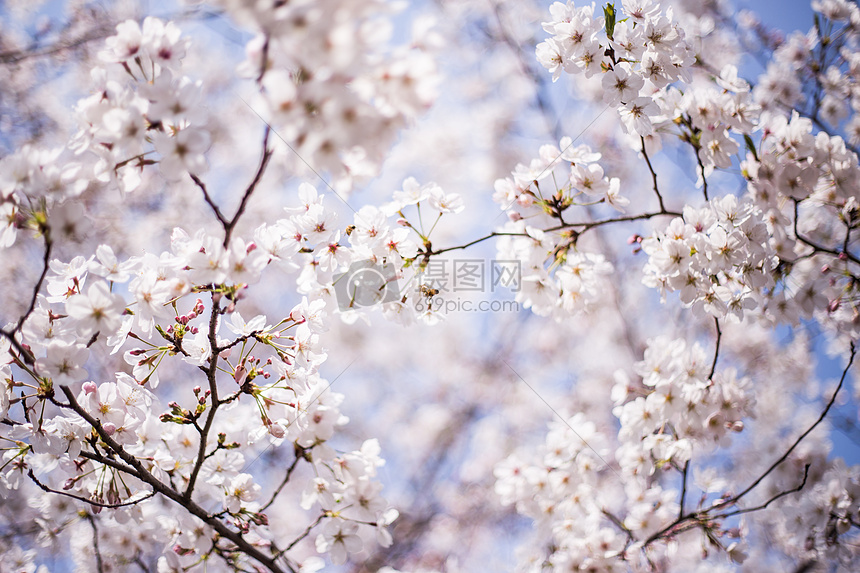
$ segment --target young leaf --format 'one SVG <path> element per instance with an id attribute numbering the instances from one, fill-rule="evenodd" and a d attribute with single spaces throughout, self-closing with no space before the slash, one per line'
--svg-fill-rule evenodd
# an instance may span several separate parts
<path id="1" fill-rule="evenodd" d="M 604 6 L 605 24 L 605 28 L 607 37 L 611 40 L 613 40 L 614 29 L 616 22 L 616 14 L 614 4 L 608 4 Z"/>

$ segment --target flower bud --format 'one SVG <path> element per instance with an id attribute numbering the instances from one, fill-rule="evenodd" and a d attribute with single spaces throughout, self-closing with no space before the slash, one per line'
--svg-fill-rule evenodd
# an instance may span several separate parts
<path id="1" fill-rule="evenodd" d="M 285 434 L 285 429 L 281 424 L 277 423 L 270 423 L 267 428 L 269 433 L 276 438 L 283 438 Z"/>
<path id="2" fill-rule="evenodd" d="M 83 383 L 83 389 L 87 395 L 93 394 L 97 391 L 97 387 L 95 383 L 91 381 L 90 381 Z"/>
<path id="3" fill-rule="evenodd" d="M 234 379 L 239 386 L 243 385 L 247 377 L 248 372 L 243 363 L 237 366 L 234 372 Z"/>

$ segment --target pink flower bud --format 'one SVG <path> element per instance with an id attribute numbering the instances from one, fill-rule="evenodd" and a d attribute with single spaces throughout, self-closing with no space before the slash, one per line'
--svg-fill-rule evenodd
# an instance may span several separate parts
<path id="1" fill-rule="evenodd" d="M 234 379 L 239 386 L 242 386 L 247 377 L 247 371 L 244 365 L 240 364 L 236 369 L 234 373 Z"/>
<path id="2" fill-rule="evenodd" d="M 109 436 L 113 435 L 116 431 L 117 427 L 116 429 L 116 425 L 110 422 L 102 423 L 102 427 L 106 434 Z"/>
<path id="3" fill-rule="evenodd" d="M 267 428 L 269 433 L 276 438 L 283 438 L 285 434 L 285 430 L 281 424 L 277 423 L 270 423 Z"/>
<path id="4" fill-rule="evenodd" d="M 510 212 L 508 215 L 509 220 L 513 221 L 514 222 L 518 221 L 522 219 L 522 215 L 520 213 L 516 212 Z"/>
<path id="5" fill-rule="evenodd" d="M 93 394 L 97 391 L 97 387 L 95 383 L 91 381 L 83 383 L 83 389 L 87 395 Z"/>

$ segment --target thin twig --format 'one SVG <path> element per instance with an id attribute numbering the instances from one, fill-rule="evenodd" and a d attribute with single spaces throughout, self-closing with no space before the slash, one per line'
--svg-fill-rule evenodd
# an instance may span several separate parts
<path id="1" fill-rule="evenodd" d="M 700 167 L 702 175 L 704 200 L 709 201 L 708 189 L 708 185 L 707 180 L 705 174 L 705 168 L 701 158 L 699 154 L 700 147 L 694 145 L 694 153 L 695 153 L 698 165 Z"/>
<path id="2" fill-rule="evenodd" d="M 199 518 L 214 529 L 219 534 L 233 543 L 239 550 L 260 563 L 274 573 L 284 573 L 283 569 L 277 564 L 275 558 L 267 555 L 247 541 L 241 534 L 229 528 L 223 521 L 211 515 L 191 499 L 186 499 L 180 492 L 156 478 L 143 465 L 137 458 L 130 454 L 105 431 L 100 421 L 93 417 L 78 403 L 72 390 L 67 386 L 60 386 L 61 391 L 65 394 L 69 401 L 69 407 L 75 411 L 93 427 L 103 442 L 125 462 L 135 470 L 132 475 L 152 486 L 154 490 L 186 509 L 190 513 Z"/>
<path id="3" fill-rule="evenodd" d="M 87 513 L 85 517 L 92 527 L 93 531 L 93 547 L 96 563 L 98 573 L 104 573 L 104 565 L 102 556 L 99 548 L 98 535 L 98 530 L 94 516 L 88 513 Z"/>
<path id="4" fill-rule="evenodd" d="M 804 433 L 800 435 L 783 455 L 777 460 L 751 484 L 739 494 L 719 504 L 715 505 L 712 509 L 717 509 L 735 503 L 755 488 L 777 467 L 784 462 L 805 437 L 811 433 L 824 419 L 834 404 L 837 396 L 843 385 L 848 372 L 853 363 L 856 353 L 856 349 L 853 341 L 850 346 L 850 357 L 848 363 L 844 369 L 838 385 L 827 405 L 818 418 Z"/>
<path id="5" fill-rule="evenodd" d="M 34 311 L 42 285 L 49 270 L 50 260 L 53 244 L 50 227 L 46 226 L 42 229 L 45 244 L 45 248 L 43 258 L 43 265 L 41 273 L 37 282 L 33 289 L 33 293 L 27 310 L 19 319 L 12 333 L 16 333 L 20 331 L 24 323 L 33 311 Z"/>
<path id="6" fill-rule="evenodd" d="M 713 360 L 710 372 L 707 380 L 712 380 L 715 373 L 716 368 L 719 355 L 721 339 L 722 334 L 719 322 L 719 319 L 715 317 L 716 337 L 715 347 Z"/>
<path id="7" fill-rule="evenodd" d="M 220 352 L 217 345 L 217 328 L 220 311 L 220 299 L 217 299 L 213 293 L 211 299 L 212 305 L 209 323 L 208 339 L 211 350 L 211 355 L 207 375 L 210 393 L 211 404 L 202 430 L 199 430 L 199 441 L 198 452 L 195 463 L 190 476 L 188 484 L 183 494 L 183 498 L 190 501 L 201 468 L 206 458 L 206 449 L 209 433 L 212 427 L 217 410 L 220 405 L 218 389 L 216 380 L 218 360 Z"/>
<path id="8" fill-rule="evenodd" d="M 272 505 L 277 497 L 288 482 L 299 461 L 304 456 L 300 455 L 303 450 L 299 451 L 297 445 L 297 450 L 295 453 L 295 458 L 292 463 L 288 468 L 286 472 L 285 477 L 273 493 L 269 501 L 261 507 L 260 512 L 264 511 Z"/>
<path id="9" fill-rule="evenodd" d="M 860 258 L 847 251 L 839 251 L 819 245 L 801 235 L 798 230 L 798 210 L 799 202 L 797 199 L 793 199 L 794 205 L 794 219 L 793 228 L 795 236 L 799 241 L 811 247 L 817 251 L 833 255 L 838 257 L 843 256 L 853 262 L 860 264 Z"/>
<path id="10" fill-rule="evenodd" d="M 649 170 L 652 176 L 653 184 L 653 189 L 658 199 L 661 213 L 666 211 L 661 193 L 660 193 L 658 185 L 657 175 L 653 167 L 647 152 L 644 137 L 640 136 L 641 145 L 641 149 Z"/>
<path id="11" fill-rule="evenodd" d="M 687 493 L 687 481 L 690 462 L 691 461 L 687 460 L 684 465 L 682 472 L 682 484 L 681 495 L 679 505 L 679 519 L 683 517 L 685 511 L 684 507 Z"/>
<path id="12" fill-rule="evenodd" d="M 225 236 L 223 244 L 226 248 L 229 244 L 232 233 L 239 220 L 244 213 L 248 202 L 255 189 L 262 178 L 272 154 L 272 150 L 268 146 L 269 139 L 271 132 L 271 127 L 266 123 L 263 141 L 263 151 L 259 165 L 253 179 L 246 189 L 243 195 L 238 208 L 234 216 L 224 227 L 225 232 Z"/>
<path id="13" fill-rule="evenodd" d="M 735 510 L 735 511 L 717 515 L 712 518 L 717 519 L 721 519 L 731 517 L 737 515 L 758 511 L 767 508 L 770 504 L 778 499 L 787 495 L 801 491 L 805 487 L 808 477 L 809 470 L 811 466 L 810 464 L 806 464 L 804 470 L 804 475 L 801 483 L 796 488 L 778 493 L 763 504 L 755 507 Z"/>
<path id="14" fill-rule="evenodd" d="M 113 509 L 128 506 L 135 505 L 154 496 L 155 492 L 151 492 L 137 500 L 113 504 L 109 503 L 103 503 L 67 492 L 53 489 L 43 483 L 37 478 L 31 468 L 28 471 L 28 477 L 45 492 L 62 495 L 81 501 L 96 507 Z"/>
<path id="15" fill-rule="evenodd" d="M 703 522 L 715 518 L 709 515 L 711 511 L 717 510 L 734 504 L 756 488 L 774 469 L 784 462 L 799 444 L 810 433 L 823 421 L 835 402 L 837 396 L 843 385 L 848 372 L 853 363 L 856 353 L 856 345 L 852 342 L 850 346 L 850 355 L 848 363 L 844 369 L 838 385 L 827 405 L 817 420 L 795 440 L 785 453 L 766 470 L 749 486 L 740 493 L 703 511 L 697 511 L 681 516 L 665 527 L 647 538 L 643 544 L 643 548 L 667 535 L 674 535 L 699 526 Z M 804 479 L 802 486 L 806 484 Z M 789 491 L 786 495 L 794 491 Z"/>
<path id="16" fill-rule="evenodd" d="M 191 178 L 203 193 L 205 202 L 212 208 L 213 212 L 220 223 L 225 227 L 229 224 L 229 220 L 225 217 L 218 206 L 213 200 L 208 192 L 207 188 L 200 178 L 193 174 L 189 174 Z"/>
<path id="17" fill-rule="evenodd" d="M 324 512 L 317 517 L 315 521 L 310 524 L 301 535 L 295 539 L 284 549 L 279 552 L 278 556 L 282 555 L 290 550 L 303 539 L 308 536 L 312 529 L 318 525 L 327 514 Z"/>
<path id="18" fill-rule="evenodd" d="M 649 212 L 636 215 L 625 216 L 589 222 L 577 222 L 565 223 L 541 230 L 544 232 L 551 232 L 569 229 L 580 229 L 578 232 L 580 235 L 591 229 L 614 223 L 645 220 L 660 216 L 669 216 L 682 217 L 681 213 L 670 211 L 662 211 L 658 212 Z M 432 250 L 428 253 L 420 253 L 421 254 L 433 256 L 450 251 L 464 249 L 494 237 L 503 236 L 514 236 L 531 237 L 526 232 L 493 232 L 485 236 L 462 245 L 440 249 Z"/>

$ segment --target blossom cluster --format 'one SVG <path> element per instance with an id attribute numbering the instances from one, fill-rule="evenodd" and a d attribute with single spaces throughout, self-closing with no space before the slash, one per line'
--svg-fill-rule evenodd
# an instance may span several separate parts
<path id="1" fill-rule="evenodd" d="M 302 271 L 296 281 L 299 292 L 333 309 L 343 302 L 336 300 L 337 281 L 349 281 L 349 275 L 345 273 L 353 263 L 368 263 L 391 266 L 393 280 L 404 281 L 399 298 L 381 303 L 385 316 L 402 324 L 410 324 L 419 319 L 429 322 L 438 321 L 437 309 L 429 308 L 421 313 L 417 310 L 414 299 L 423 296 L 416 288 L 407 287 L 420 279 L 421 253 L 427 253 L 430 232 L 424 233 L 422 223 L 409 223 L 404 211 L 407 207 L 423 205 L 436 215 L 436 222 L 446 214 L 458 213 L 464 209 L 463 201 L 457 193 L 447 193 L 434 183 L 420 184 L 411 176 L 403 182 L 403 189 L 394 192 L 392 201 L 379 207 L 368 205 L 355 212 L 352 223 L 340 231 L 336 210 L 323 204 L 325 197 L 309 184 L 303 183 L 299 189 L 300 207 L 286 209 L 288 216 L 258 230 L 256 237 L 263 249 L 278 256 L 295 253 Z M 353 322 L 373 309 L 358 305 L 348 305 L 339 312 L 344 320 Z M 418 272 L 405 281 L 407 270 L 411 267 Z"/>
<path id="2" fill-rule="evenodd" d="M 766 315 L 770 321 L 796 324 L 800 318 L 818 320 L 832 332 L 842 337 L 854 337 L 858 332 L 856 324 L 856 260 L 849 249 L 858 218 L 857 211 L 858 178 L 859 172 L 856 153 L 850 150 L 842 138 L 822 132 L 814 134 L 811 119 L 794 114 L 789 118 L 777 115 L 767 122 L 760 152 L 750 153 L 742 164 L 749 195 L 765 216 L 773 245 L 782 262 L 777 284 L 765 301 Z"/>
<path id="3" fill-rule="evenodd" d="M 188 297 L 205 290 L 220 291 L 212 300 L 235 298 L 234 291 L 256 281 L 271 258 L 236 237 L 228 250 L 204 231 L 192 237 L 178 229 L 173 236 L 173 251 L 118 261 L 108 246 L 101 246 L 95 258 L 52 262 L 46 289 L 51 296 L 41 299 L 22 330 L 20 343 L 35 359 L 35 371 L 28 369 L 30 382 L 12 373 L 9 363 L 21 364 L 4 344 L 3 416 L 8 412 L 14 387 L 32 388 L 33 396 L 60 407 L 59 411 L 48 408 L 33 422 L 15 423 L 2 437 L 18 446 L 5 452 L 0 487 L 5 493 L 18 488 L 29 470 L 70 492 L 102 504 L 131 504 L 152 490 L 148 484 L 107 462 L 90 436 L 92 420 L 112 440 L 140 462 L 147 473 L 163 483 L 198 484 L 193 499 L 202 504 L 219 504 L 242 528 L 267 524 L 258 499 L 262 488 L 243 470 L 250 462 L 242 452 L 259 446 L 268 434 L 275 444 L 292 441 L 298 456 L 313 464 L 317 478 L 302 504 L 308 509 L 317 502 L 339 527 L 354 531 L 362 524 L 388 523 L 392 519 L 374 476 L 379 465 L 378 448 L 368 441 L 360 451 L 339 455 L 325 444 L 346 421 L 338 407 L 344 396 L 327 391 L 329 385 L 316 371 L 327 355 L 319 346 L 319 332 L 325 327 L 321 303 L 304 301 L 273 327 L 262 315 L 245 322 L 231 301 L 228 328 L 235 338 L 220 338 L 221 318 L 198 298 L 185 313 L 179 311 Z M 161 402 L 152 392 L 159 387 L 159 373 L 175 355 L 197 368 L 210 368 L 215 356 L 228 361 L 234 391 L 218 402 L 210 389 L 193 388 L 193 407 L 182 407 L 183 398 L 172 401 L 160 416 Z M 133 375 L 117 372 L 114 380 L 98 384 L 87 380 L 86 362 L 93 344 L 121 349 Z M 213 532 L 208 526 L 190 542 L 181 517 L 176 518 L 169 541 L 186 567 L 210 549 Z M 318 540 L 317 548 L 339 562 L 362 545 L 339 537 Z M 217 434 L 202 434 L 198 421 L 220 404 L 232 422 Z M 66 386 L 80 388 L 74 400 L 82 411 L 69 412 L 70 405 L 49 398 Z M 271 349 L 271 356 L 249 354 L 248 339 Z M 132 508 L 111 509 L 141 523 L 143 512 Z M 117 291 L 127 281 L 128 299 Z M 391 539 L 380 529 L 380 541 L 389 544 Z M 269 534 L 261 527 L 257 534 L 265 537 Z M 326 524 L 324 536 L 335 526 Z"/>
<path id="4" fill-rule="evenodd" d="M 666 550 L 652 546 L 653 538 L 679 516 L 678 490 L 662 484 L 661 476 L 674 474 L 689 464 L 695 455 L 697 461 L 704 461 L 708 452 L 728 445 L 732 433 L 744 430 L 744 419 L 752 415 L 755 402 L 751 380 L 739 377 L 731 368 L 710 373 L 710 359 L 698 344 L 689 346 L 683 341 L 663 337 L 650 340 L 642 361 L 634 365 L 642 384 L 618 383 L 612 394 L 618 406 L 612 411 L 620 424 L 613 456 L 609 438 L 581 413 L 560 422 L 554 421 L 538 454 L 516 453 L 496 466 L 496 491 L 502 503 L 515 505 L 518 512 L 534 520 L 538 535 L 552 539 L 550 553 L 532 557 L 536 563 L 550 564 L 553 571 L 572 570 L 624 570 L 623 561 L 634 570 L 646 570 L 647 558 Z M 740 549 L 737 545 L 728 552 L 741 561 Z M 621 473 L 608 464 L 614 456 Z"/>
<path id="5" fill-rule="evenodd" d="M 624 443 L 616 455 L 622 470 L 638 475 L 652 475 L 657 468 L 667 464 L 682 466 L 690 460 L 694 452 L 704 454 L 717 447 L 728 447 L 732 432 L 741 432 L 744 427 L 744 419 L 752 415 L 755 402 L 751 379 L 740 377 L 730 368 L 717 370 L 703 348 L 697 344 L 689 345 L 682 339 L 671 340 L 666 337 L 659 337 L 649 341 L 643 360 L 633 366 L 642 379 L 645 395 L 636 397 L 615 408 L 614 414 L 620 421 L 619 440 Z M 627 388 L 622 384 L 617 387 L 617 400 L 626 400 Z"/>
<path id="6" fill-rule="evenodd" d="M 554 315 L 559 318 L 582 312 L 600 300 L 605 277 L 612 272 L 612 266 L 602 255 L 578 250 L 577 243 L 581 230 L 565 221 L 564 216 L 578 209 L 605 203 L 622 212 L 630 200 L 620 194 L 620 179 L 606 175 L 598 160 L 602 156 L 586 145 L 574 146 L 570 137 L 563 137 L 559 143 L 561 150 L 553 145 L 540 146 L 539 156 L 526 165 L 518 163 L 510 177 L 496 180 L 493 198 L 510 219 L 498 232 L 501 236 L 498 243 L 499 259 L 521 261 L 522 286 L 516 300 L 539 315 Z"/>
<path id="7" fill-rule="evenodd" d="M 99 54 L 107 68 L 95 68 L 91 74 L 96 88 L 95 93 L 79 102 L 76 109 L 81 128 L 69 146 L 78 155 L 88 153 L 88 166 L 94 180 L 116 185 L 127 193 L 139 188 L 144 167 L 155 162 L 151 155 L 157 152 L 160 171 L 170 180 L 180 179 L 188 174 L 199 175 L 208 168 L 204 154 L 209 148 L 212 139 L 205 128 L 206 114 L 201 104 L 203 84 L 181 74 L 181 60 L 185 55 L 188 44 L 174 23 L 147 17 L 141 27 L 137 22 L 129 20 L 117 25 L 117 34 L 106 39 L 106 48 Z"/>
<path id="8" fill-rule="evenodd" d="M 745 310 L 755 308 L 763 290 L 773 286 L 772 272 L 776 267 L 777 261 L 761 211 L 750 203 L 740 202 L 733 194 L 711 201 L 708 207 L 696 209 L 686 205 L 683 218 L 674 218 L 663 231 L 641 240 L 642 250 L 650 257 L 643 270 L 645 285 L 660 289 L 664 297 L 667 291 L 679 291 L 681 302 L 699 312 L 705 312 L 721 319 L 730 314 L 741 320 Z"/>
<path id="9" fill-rule="evenodd" d="M 618 110 L 625 132 L 643 136 L 649 136 L 653 132 L 652 117 L 660 115 L 660 108 L 654 103 L 653 94 L 678 80 L 689 81 L 691 67 L 695 61 L 695 54 L 687 41 L 683 28 L 674 20 L 672 7 L 663 11 L 658 3 L 650 0 L 624 0 L 622 4 L 627 17 L 622 19 L 609 4 L 605 10 L 606 17 L 599 17 L 594 4 L 576 7 L 570 0 L 565 4 L 556 1 L 550 8 L 551 21 L 543 23 L 543 29 L 553 36 L 537 45 L 537 60 L 558 79 L 562 71 L 571 74 L 583 73 L 587 77 L 602 73 L 603 100 Z"/>
<path id="10" fill-rule="evenodd" d="M 218 0 L 215 4 L 223 8 L 231 17 L 257 34 L 246 46 L 246 61 L 239 71 L 258 80 L 273 125 L 295 150 L 296 154 L 318 171 L 328 171 L 336 177 L 335 187 L 348 192 L 353 179 L 375 176 L 398 131 L 428 108 L 436 98 L 438 79 L 432 51 L 438 47 L 439 37 L 432 32 L 429 20 L 416 22 L 410 45 L 388 48 L 394 25 L 391 21 L 394 5 L 381 0 L 326 0 L 313 2 L 249 3 L 233 0 Z"/>
<path id="11" fill-rule="evenodd" d="M 30 227 L 45 237 L 45 267 L 30 308 L 18 323 L 5 324 L 0 342 L 0 415 L 3 419 L 0 493 L 5 499 L 26 491 L 42 519 L 45 542 L 64 529 L 74 532 L 85 526 L 75 506 L 52 501 L 62 495 L 84 501 L 107 524 L 122 524 L 102 532 L 101 554 L 93 555 L 91 544 L 74 544 L 76 561 L 84 568 L 93 558 L 119 567 L 143 559 L 157 560 L 160 571 L 184 571 L 218 554 L 230 554 L 246 539 L 245 555 L 225 560 L 222 570 L 232 570 L 255 558 L 246 547 L 261 546 L 291 567 L 300 565 L 280 545 L 285 527 L 270 522 L 267 510 L 284 507 L 277 488 L 266 503 L 258 477 L 248 469 L 268 448 L 286 443 L 295 457 L 285 483 L 296 466 L 307 464 L 314 476 L 297 506 L 318 513 L 306 532 L 285 530 L 299 542 L 319 526 L 315 549 L 339 563 L 373 537 L 385 547 L 392 542 L 386 528 L 397 516 L 382 496 L 376 472 L 383 463 L 377 442 L 367 439 L 359 451 L 336 451 L 327 444 L 348 420 L 339 410 L 343 399 L 318 372 L 327 355 L 319 340 L 326 321 L 323 301 L 305 299 L 272 325 L 262 313 L 246 321 L 240 313 L 241 300 L 267 269 L 286 265 L 305 245 L 293 227 L 262 224 L 245 236 L 202 230 L 192 233 L 177 227 L 170 236 L 170 251 L 121 257 L 106 243 L 66 260 L 49 258 L 66 210 L 82 218 L 86 203 L 70 201 L 99 183 L 130 193 L 141 185 L 144 171 L 156 162 L 167 180 L 203 174 L 209 138 L 200 104 L 201 84 L 179 74 L 188 44 L 174 24 L 148 17 L 143 23 L 124 21 L 99 56 L 106 66 L 92 72 L 100 91 L 79 102 L 76 109 L 81 128 L 66 148 L 48 150 L 27 146 L 0 162 L 0 187 L 8 223 L 3 230 L 2 248 L 12 247 L 21 229 Z M 326 241 L 325 214 L 308 207 L 294 223 L 306 234 Z M 31 567 L 33 556 L 24 551 L 21 568 Z"/>

